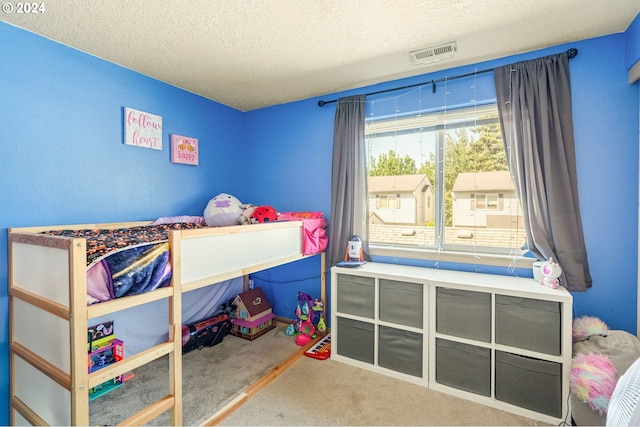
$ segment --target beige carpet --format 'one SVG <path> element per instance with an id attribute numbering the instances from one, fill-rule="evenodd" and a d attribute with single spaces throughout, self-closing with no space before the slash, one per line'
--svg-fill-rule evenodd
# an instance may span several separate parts
<path id="1" fill-rule="evenodd" d="M 533 426 L 546 424 L 430 390 L 424 387 L 331 360 L 322 361 L 303 357 L 220 423 L 224 426 L 348 426 L 435 426 Z"/>
<path id="2" fill-rule="evenodd" d="M 289 359 L 299 348 L 292 337 L 286 336 L 282 327 L 278 327 L 253 341 L 247 340 L 229 335 L 218 345 L 188 352 L 183 357 L 183 425 L 200 425 L 220 409 L 278 365 Z M 169 364 L 168 355 L 134 370 L 135 377 L 121 387 L 90 402 L 90 424 L 96 426 L 109 426 L 122 422 L 169 393 Z M 168 425 L 170 421 L 168 412 L 155 417 L 148 425 Z"/>
<path id="3" fill-rule="evenodd" d="M 219 425 L 251 426 L 371 425 L 422 425 L 525 426 L 544 425 L 522 417 L 430 390 L 424 387 L 330 360 L 321 361 L 302 356 L 299 360 L 286 369 L 232 413 L 220 421 Z M 183 358 L 183 425 L 200 425 L 226 406 L 230 405 L 251 386 L 295 355 L 299 349 L 293 338 L 285 335 L 283 327 L 278 327 L 252 342 L 229 335 L 219 345 L 186 353 Z M 116 425 L 168 394 L 168 355 L 157 360 L 135 370 L 135 377 L 124 386 L 90 402 L 90 424 L 96 426 Z M 168 425 L 170 420 L 167 412 L 152 420 L 148 425 Z"/>

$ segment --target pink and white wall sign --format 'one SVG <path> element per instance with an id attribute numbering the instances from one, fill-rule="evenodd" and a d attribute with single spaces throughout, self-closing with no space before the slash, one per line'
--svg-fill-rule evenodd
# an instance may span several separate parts
<path id="1" fill-rule="evenodd" d="M 162 150 L 162 117 L 152 114 L 125 107 L 124 112 L 125 144 L 158 150 Z"/>
<path id="2" fill-rule="evenodd" d="M 174 163 L 179 163 L 193 165 L 198 165 L 199 160 L 198 153 L 198 139 L 174 134 L 171 134 L 171 161 Z"/>

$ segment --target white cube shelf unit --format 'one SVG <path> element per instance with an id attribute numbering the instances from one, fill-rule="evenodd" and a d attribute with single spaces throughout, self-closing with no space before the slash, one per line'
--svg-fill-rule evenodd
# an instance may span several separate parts
<path id="1" fill-rule="evenodd" d="M 569 373 L 572 354 L 572 296 L 564 288 L 552 289 L 541 285 L 532 279 L 377 263 L 369 263 L 357 268 L 333 267 L 331 272 L 332 328 L 332 359 L 422 385 L 433 389 L 540 421 L 556 424 L 568 419 Z"/>

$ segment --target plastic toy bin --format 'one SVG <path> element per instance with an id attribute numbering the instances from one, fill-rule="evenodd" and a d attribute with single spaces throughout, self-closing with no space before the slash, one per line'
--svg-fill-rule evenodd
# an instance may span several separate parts
<path id="1" fill-rule="evenodd" d="M 337 294 L 337 311 L 343 313 L 373 319 L 375 306 L 375 278 L 338 274 L 337 279 L 339 291 Z"/>
<path id="2" fill-rule="evenodd" d="M 384 326 L 379 326 L 378 357 L 378 365 L 382 367 L 406 374 L 418 377 L 422 377 L 423 350 L 423 338 L 422 334 Z"/>
<path id="3" fill-rule="evenodd" d="M 530 350 L 553 355 L 561 355 L 561 306 L 559 302 L 537 300 L 526 298 L 500 295 L 496 295 L 496 343 Z"/>
<path id="4" fill-rule="evenodd" d="M 423 328 L 423 285 L 419 284 L 385 279 L 379 279 L 379 318 L 381 320 L 402 325 L 411 326 L 419 328 Z M 398 307 L 403 307 L 399 311 Z"/>
<path id="5" fill-rule="evenodd" d="M 491 342 L 491 294 L 487 293 L 437 287 L 436 292 L 436 331 L 443 334 L 485 342 Z"/>
<path id="6" fill-rule="evenodd" d="M 450 341 L 438 338 L 436 341 L 436 382 L 445 385 L 477 394 L 485 396 L 491 396 L 491 349 Z"/>
<path id="7" fill-rule="evenodd" d="M 559 418 L 562 418 L 562 365 L 558 363 L 522 356 L 496 350 L 495 383 L 495 399 Z"/>
<path id="8" fill-rule="evenodd" d="M 346 318 L 337 317 L 337 335 L 336 340 L 337 354 L 352 359 L 372 364 L 374 363 L 374 324 L 368 323 Z"/>

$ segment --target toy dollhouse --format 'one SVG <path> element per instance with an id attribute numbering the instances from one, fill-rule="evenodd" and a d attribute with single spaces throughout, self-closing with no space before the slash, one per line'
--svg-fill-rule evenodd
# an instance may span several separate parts
<path id="1" fill-rule="evenodd" d="M 88 372 L 90 373 L 106 367 L 123 359 L 124 357 L 124 342 L 115 337 L 113 325 L 113 321 L 109 321 L 88 328 Z M 131 372 L 118 376 L 99 385 L 89 390 L 89 401 L 93 400 L 123 385 L 125 381 L 130 379 L 135 375 Z"/>
<path id="2" fill-rule="evenodd" d="M 232 327 L 230 333 L 235 336 L 250 340 L 254 340 L 272 329 L 276 326 L 274 321 L 275 315 L 269 302 L 263 292 L 259 287 L 239 294 L 232 303 L 237 307 L 231 314 L 231 318 Z"/>

